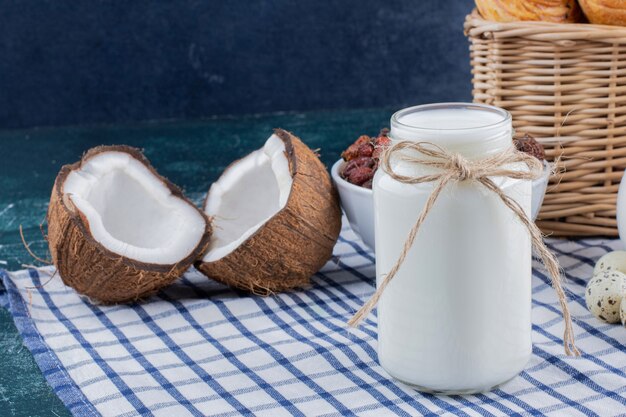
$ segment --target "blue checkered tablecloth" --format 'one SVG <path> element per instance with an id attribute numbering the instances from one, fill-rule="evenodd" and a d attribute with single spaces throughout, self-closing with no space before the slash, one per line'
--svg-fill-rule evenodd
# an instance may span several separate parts
<path id="1" fill-rule="evenodd" d="M 622 247 L 615 240 L 549 240 L 549 245 L 557 254 L 568 279 L 565 285 L 573 314 L 578 346 L 584 353 L 581 358 L 565 357 L 562 350 L 562 324 L 557 300 L 544 273 L 536 267 L 533 278 L 533 357 L 522 374 L 490 393 L 462 396 L 425 395 L 391 379 L 376 361 L 376 317 L 372 314 L 360 329 L 347 331 L 345 322 L 374 290 L 374 259 L 349 229 L 344 229 L 333 258 L 314 278 L 311 289 L 267 298 L 250 296 L 230 290 L 190 270 L 181 280 L 140 305 L 102 307 L 93 305 L 55 278 L 42 287 L 54 270 L 47 268 L 0 273 L 6 290 L 0 294 L 0 303 L 10 311 L 26 345 L 30 349 L 50 386 L 75 416 L 181 416 L 192 415 L 327 416 L 446 415 L 465 416 L 538 415 L 561 416 L 626 416 L 626 329 L 618 325 L 607 325 L 593 318 L 585 308 L 583 291 L 596 259 L 608 251 Z"/>

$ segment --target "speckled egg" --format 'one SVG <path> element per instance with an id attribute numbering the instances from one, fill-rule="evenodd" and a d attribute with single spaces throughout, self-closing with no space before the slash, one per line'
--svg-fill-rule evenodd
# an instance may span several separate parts
<path id="1" fill-rule="evenodd" d="M 626 275 L 621 272 L 613 270 L 602 271 L 595 275 L 588 283 L 585 294 L 586 304 L 590 312 L 596 317 L 608 323 L 616 323 L 620 321 L 620 304 L 626 293 Z"/>
<path id="2" fill-rule="evenodd" d="M 626 296 L 624 296 L 620 304 L 620 314 L 621 322 L 623 326 L 626 326 Z"/>
<path id="3" fill-rule="evenodd" d="M 612 271 L 616 270 L 626 274 L 626 251 L 614 251 L 606 254 L 599 259 L 595 266 L 593 274 L 595 275 L 602 271 Z"/>

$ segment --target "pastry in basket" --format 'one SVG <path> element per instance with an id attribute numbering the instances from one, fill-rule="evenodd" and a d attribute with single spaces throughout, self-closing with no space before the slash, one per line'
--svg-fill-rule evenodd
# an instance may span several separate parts
<path id="1" fill-rule="evenodd" d="M 580 5 L 585 15 L 591 23 L 609 25 L 626 26 L 626 1 L 622 0 L 579 0 Z"/>
<path id="2" fill-rule="evenodd" d="M 571 23 L 580 22 L 582 14 L 576 0 L 476 0 L 475 3 L 480 13 L 485 19 L 500 22 L 529 21 L 546 21 L 558 23 Z M 603 4 L 606 0 L 590 0 L 594 2 Z M 620 2 L 616 0 L 613 2 Z"/>

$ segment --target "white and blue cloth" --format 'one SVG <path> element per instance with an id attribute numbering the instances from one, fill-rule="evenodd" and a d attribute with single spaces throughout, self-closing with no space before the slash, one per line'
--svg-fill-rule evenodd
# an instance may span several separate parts
<path id="1" fill-rule="evenodd" d="M 592 317 L 585 307 L 584 289 L 596 259 L 606 252 L 622 246 L 615 240 L 549 240 L 549 247 L 557 253 L 567 278 L 565 285 L 573 315 L 577 344 L 584 356 L 576 359 L 563 355 L 562 338 L 563 327 L 558 302 L 546 275 L 536 262 L 533 279 L 533 357 L 522 374 L 492 392 L 478 395 L 446 396 L 422 394 L 390 378 L 376 361 L 376 317 L 372 313 L 359 329 L 347 330 L 345 323 L 374 291 L 374 258 L 349 229 L 344 229 L 333 258 L 314 278 L 311 289 L 264 298 L 251 296 L 228 289 L 191 270 L 184 278 L 141 304 L 99 307 L 82 298 L 55 277 L 44 285 L 54 271 L 50 268 L 32 269 L 9 273 L 0 272 L 5 290 L 0 296 L 0 303 L 10 311 L 18 328 L 50 386 L 75 416 L 185 416 L 192 415 L 246 416 L 407 416 L 432 415 L 477 416 L 626 416 L 626 327 L 605 324 Z"/>

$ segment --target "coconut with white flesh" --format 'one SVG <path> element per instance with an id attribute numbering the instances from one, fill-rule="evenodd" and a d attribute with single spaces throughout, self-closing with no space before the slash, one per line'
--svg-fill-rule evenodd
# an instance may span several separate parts
<path id="1" fill-rule="evenodd" d="M 105 303 L 127 302 L 148 296 L 178 278 L 206 250 L 212 229 L 206 216 L 189 201 L 176 186 L 158 174 L 139 150 L 125 146 L 101 146 L 89 150 L 79 162 L 62 168 L 55 182 L 48 211 L 48 240 L 52 258 L 64 283 L 95 300 Z"/>
<path id="2" fill-rule="evenodd" d="M 217 181 L 211 186 L 205 202 L 204 212 L 212 221 L 214 229 L 209 249 L 196 267 L 207 276 L 237 288 L 257 294 L 265 295 L 307 285 L 311 276 L 321 268 L 330 258 L 341 228 L 341 214 L 338 196 L 327 171 L 316 154 L 298 138 L 286 131 L 277 129 L 262 148 L 231 164 Z"/>

